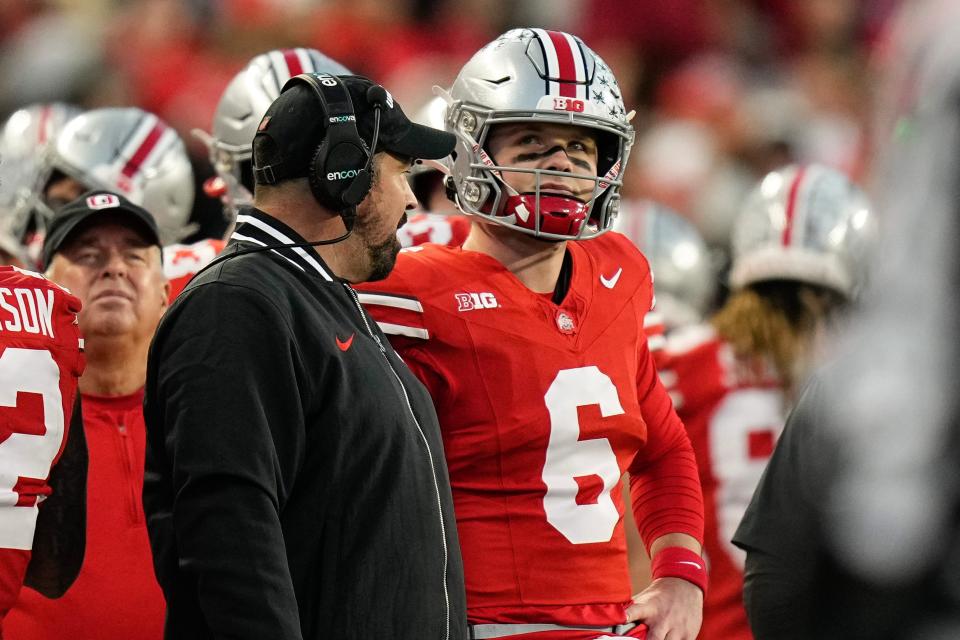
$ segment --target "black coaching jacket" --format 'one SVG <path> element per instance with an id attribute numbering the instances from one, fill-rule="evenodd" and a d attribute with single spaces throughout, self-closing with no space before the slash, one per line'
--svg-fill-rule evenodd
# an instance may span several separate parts
<path id="1" fill-rule="evenodd" d="M 397 356 L 374 322 L 363 312 L 351 288 L 334 275 L 310 247 L 273 249 L 225 259 L 195 277 L 167 312 L 155 336 L 149 355 L 145 402 L 147 441 L 144 505 L 156 572 L 167 601 L 166 638 L 180 640 L 200 638 L 358 639 L 463 640 L 467 633 L 462 564 L 438 423 L 428 393 Z M 246 207 L 224 255 L 258 246 L 304 242 L 293 230 L 260 211 Z"/>

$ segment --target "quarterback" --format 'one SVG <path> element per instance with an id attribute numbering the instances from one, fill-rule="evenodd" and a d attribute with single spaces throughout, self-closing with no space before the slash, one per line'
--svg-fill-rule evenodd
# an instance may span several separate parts
<path id="1" fill-rule="evenodd" d="M 463 248 L 422 245 L 403 251 L 389 278 L 365 286 L 362 300 L 405 361 L 432 393 L 443 434 L 464 561 L 471 637 L 591 640 L 611 637 L 693 639 L 699 630 L 707 574 L 701 556 L 703 504 L 692 447 L 654 368 L 642 325 L 653 302 L 652 280 L 646 260 L 626 237 L 608 232 L 616 217 L 622 172 L 634 137 L 616 80 L 607 65 L 575 35 L 538 29 L 515 29 L 485 46 L 463 67 L 448 95 L 445 125 L 458 139 L 449 181 L 457 206 L 475 219 Z M 631 598 L 623 525 L 624 505 L 618 482 L 630 471 L 632 506 L 652 562 L 654 582 Z"/>

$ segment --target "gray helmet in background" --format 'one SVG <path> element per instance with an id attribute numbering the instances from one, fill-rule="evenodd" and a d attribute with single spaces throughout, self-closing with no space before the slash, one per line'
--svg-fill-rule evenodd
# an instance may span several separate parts
<path id="1" fill-rule="evenodd" d="M 221 97 L 214 115 L 211 135 L 199 130 L 193 132 L 208 145 L 210 161 L 222 184 L 212 191 L 222 199 L 229 216 L 234 219 L 238 206 L 252 203 L 253 180 L 252 167 L 252 142 L 259 124 L 267 109 L 279 95 L 282 87 L 291 77 L 304 73 L 326 72 L 335 75 L 347 75 L 351 73 L 347 68 L 316 50 L 306 48 L 275 49 L 256 56 L 231 80 Z"/>
<path id="2" fill-rule="evenodd" d="M 32 104 L 16 111 L 4 122 L 0 135 L 0 214 L 6 234 L 19 243 L 32 241 L 27 236 L 29 232 L 35 232 L 41 246 L 47 221 L 37 209 L 43 160 L 67 122 L 83 111 L 77 107 L 61 103 Z"/>
<path id="3" fill-rule="evenodd" d="M 594 237 L 612 228 L 618 209 L 622 176 L 634 138 L 617 81 L 608 66 L 577 37 L 563 32 L 524 28 L 506 32 L 480 50 L 463 67 L 450 90 L 445 125 L 457 138 L 451 176 L 460 210 L 538 237 L 561 240 Z M 599 160 L 592 197 L 587 203 L 571 198 L 519 194 L 502 180 L 502 171 L 535 173 L 537 188 L 550 175 L 569 175 L 556 171 L 496 166 L 485 150 L 491 128 L 498 124 L 528 122 L 574 125 L 590 129 L 597 137 Z"/>
<path id="4" fill-rule="evenodd" d="M 766 175 L 748 197 L 735 223 L 732 240 L 733 262 L 729 278 L 732 288 L 740 288 L 763 280 L 795 280 L 829 288 L 850 299 L 864 286 L 870 255 L 877 241 L 876 221 L 866 195 L 842 173 L 822 165 L 791 165 Z"/>
<path id="5" fill-rule="evenodd" d="M 624 201 L 613 230 L 624 234 L 638 247 L 648 260 L 655 279 L 656 308 L 663 319 L 667 330 L 700 322 L 708 313 L 716 292 L 718 275 L 712 263 L 709 249 L 693 224 L 671 209 L 652 201 Z"/>
<path id="6" fill-rule="evenodd" d="M 58 171 L 77 180 L 88 188 L 116 191 L 150 212 L 156 218 L 162 242 L 168 245 L 190 232 L 187 226 L 194 200 L 194 182 L 192 168 L 183 142 L 178 133 L 154 114 L 131 107 L 94 109 L 74 118 L 61 132 L 47 157 L 44 184 Z"/>

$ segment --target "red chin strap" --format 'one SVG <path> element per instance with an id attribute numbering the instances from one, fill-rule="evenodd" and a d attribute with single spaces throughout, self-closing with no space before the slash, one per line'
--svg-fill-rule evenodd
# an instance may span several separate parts
<path id="1" fill-rule="evenodd" d="M 530 230 L 560 235 L 577 236 L 586 220 L 590 208 L 589 204 L 572 197 L 549 194 L 541 194 L 539 198 L 540 208 L 540 229 L 536 228 L 537 195 L 532 192 L 507 197 L 501 215 L 506 216 L 515 215 L 516 225 Z"/>

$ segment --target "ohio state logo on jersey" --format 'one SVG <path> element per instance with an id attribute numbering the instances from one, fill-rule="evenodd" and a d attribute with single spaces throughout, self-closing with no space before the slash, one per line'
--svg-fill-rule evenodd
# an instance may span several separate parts
<path id="1" fill-rule="evenodd" d="M 460 293 L 454 294 L 458 304 L 458 311 L 466 311 L 478 309 L 488 309 L 497 308 L 500 306 L 494 294 L 486 292 L 480 293 Z"/>

